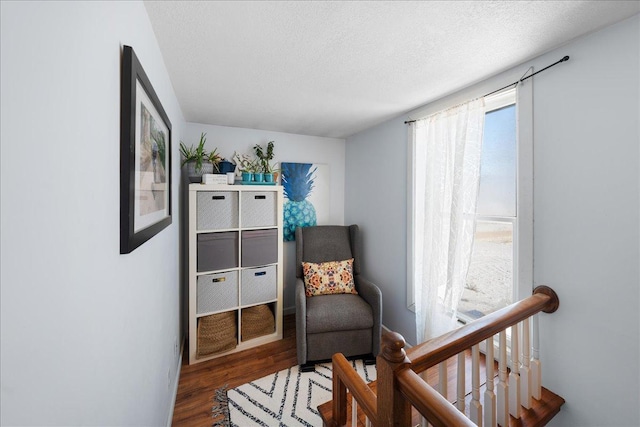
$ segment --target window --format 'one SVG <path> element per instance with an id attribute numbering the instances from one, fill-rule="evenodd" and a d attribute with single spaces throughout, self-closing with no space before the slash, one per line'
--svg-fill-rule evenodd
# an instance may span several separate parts
<path id="1" fill-rule="evenodd" d="M 487 100 L 487 110 L 485 117 L 481 162 L 480 181 L 475 223 L 476 227 L 472 255 L 466 282 L 458 308 L 458 317 L 464 321 L 470 321 L 507 306 L 514 301 L 514 262 L 516 258 L 514 250 L 518 246 L 514 239 L 517 222 L 517 204 L 516 199 L 517 177 L 517 160 L 515 91 L 510 91 L 495 98 Z"/>
<path id="2" fill-rule="evenodd" d="M 533 186 L 532 87 L 530 83 L 520 83 L 518 88 L 486 98 L 485 130 L 481 163 L 481 173 L 476 220 L 475 242 L 466 287 L 457 311 L 464 320 L 470 320 L 491 312 L 531 294 L 532 287 L 533 233 L 532 208 Z M 416 183 L 422 171 L 415 163 L 420 148 L 413 144 L 409 146 L 410 160 L 408 209 L 407 264 L 409 282 L 407 290 L 407 306 L 414 311 L 414 281 L 419 281 L 414 260 L 422 255 L 417 253 L 416 236 L 421 235 L 416 213 L 423 202 L 416 192 Z M 481 288 L 494 279 L 498 284 L 487 291 Z M 489 292 L 489 295 L 478 295 L 480 291 Z M 483 280 L 486 284 L 480 285 L 477 280 Z"/>

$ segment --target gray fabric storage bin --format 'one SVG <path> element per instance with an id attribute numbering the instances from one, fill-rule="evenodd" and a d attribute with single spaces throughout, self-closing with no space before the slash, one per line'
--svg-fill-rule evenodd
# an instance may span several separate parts
<path id="1" fill-rule="evenodd" d="M 220 270 L 238 267 L 238 232 L 221 232 L 219 233 L 210 233 L 198 234 L 197 239 L 197 272 Z"/>
<path id="2" fill-rule="evenodd" d="M 200 314 L 236 308 L 238 304 L 238 271 L 229 271 L 226 272 L 197 276 L 197 292 L 196 296 L 197 314 Z"/>
<path id="3" fill-rule="evenodd" d="M 275 300 L 277 297 L 277 281 L 276 274 L 277 270 L 275 265 L 265 267 L 245 269 L 241 272 L 242 281 L 241 282 L 241 305 L 246 305 L 266 302 Z"/>
<path id="4" fill-rule="evenodd" d="M 212 191 L 212 192 L 199 191 L 197 194 L 197 230 L 214 230 L 238 228 L 238 192 L 232 192 Z"/>
<path id="5" fill-rule="evenodd" d="M 260 227 L 277 226 L 276 197 L 276 192 L 243 192 L 241 198 L 241 211 L 242 219 L 241 223 L 243 228 L 252 227 Z"/>
<path id="6" fill-rule="evenodd" d="M 276 263 L 278 260 L 278 250 L 277 229 L 270 229 L 266 230 L 254 230 L 242 232 L 242 258 L 241 263 L 242 267 L 262 266 L 263 265 Z"/>

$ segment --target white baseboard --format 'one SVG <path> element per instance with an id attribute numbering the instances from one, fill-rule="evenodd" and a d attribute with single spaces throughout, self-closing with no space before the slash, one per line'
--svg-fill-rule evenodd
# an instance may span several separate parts
<path id="1" fill-rule="evenodd" d="M 184 348 L 185 340 L 183 337 L 182 341 L 180 354 L 177 363 L 176 372 L 172 394 L 172 399 L 170 400 L 171 404 L 168 416 L 167 423 L 167 427 L 172 427 L 172 420 L 175 407 L 175 401 L 176 403 L 179 382 L 181 370 Z"/>

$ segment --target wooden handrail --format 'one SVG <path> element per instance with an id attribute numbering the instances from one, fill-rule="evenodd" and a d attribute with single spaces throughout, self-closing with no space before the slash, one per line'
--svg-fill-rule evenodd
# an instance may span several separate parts
<path id="1" fill-rule="evenodd" d="M 422 372 L 479 343 L 505 329 L 541 311 L 551 313 L 557 310 L 559 306 L 559 300 L 557 294 L 550 288 L 546 286 L 540 286 L 534 289 L 533 295 L 502 309 L 489 314 L 462 327 L 433 339 L 407 350 L 407 355 L 411 361 L 411 368 L 417 373 Z"/>
<path id="2" fill-rule="evenodd" d="M 476 425 L 439 393 L 435 390 L 410 368 L 406 368 L 397 375 L 399 390 L 425 418 L 429 420 L 430 424 L 436 427 L 475 427 Z"/>
<path id="3" fill-rule="evenodd" d="M 332 360 L 333 368 L 333 388 L 334 392 L 333 405 L 333 416 L 338 425 L 344 425 L 346 422 L 346 389 L 348 389 L 373 425 L 377 425 L 376 395 L 354 369 L 342 353 L 333 354 Z"/>
<path id="4" fill-rule="evenodd" d="M 391 332 L 383 335 L 381 351 L 377 358 L 377 396 L 354 370 L 342 354 L 334 354 L 333 359 L 333 391 L 332 418 L 327 425 L 344 425 L 346 421 L 346 389 L 348 388 L 357 402 L 373 425 L 388 426 L 408 426 L 411 422 L 411 407 L 415 407 L 433 426 L 475 426 L 469 419 L 422 379 L 418 374 L 460 353 L 540 312 L 552 313 L 559 308 L 559 300 L 557 295 L 550 287 L 540 286 L 534 290 L 533 295 L 455 330 L 405 351 L 405 340 L 399 333 Z"/>

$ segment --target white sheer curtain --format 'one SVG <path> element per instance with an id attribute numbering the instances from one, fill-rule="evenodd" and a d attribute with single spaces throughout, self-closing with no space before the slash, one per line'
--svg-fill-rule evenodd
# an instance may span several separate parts
<path id="1" fill-rule="evenodd" d="M 463 291 L 471 256 L 475 226 L 474 218 L 476 207 L 479 183 L 481 151 L 485 110 L 483 99 L 477 99 L 440 112 L 415 122 L 411 130 L 415 155 L 414 196 L 414 277 L 417 339 L 420 343 L 454 329 L 456 320 L 456 310 Z"/>

